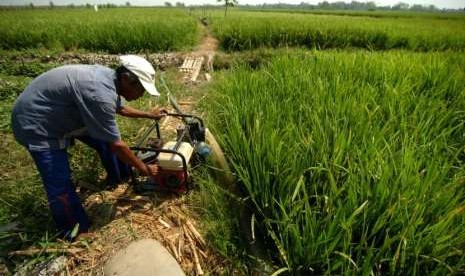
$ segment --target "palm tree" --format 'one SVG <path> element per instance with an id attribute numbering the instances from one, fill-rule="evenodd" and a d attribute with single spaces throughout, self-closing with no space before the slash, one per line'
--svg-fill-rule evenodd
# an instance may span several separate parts
<path id="1" fill-rule="evenodd" d="M 238 4 L 238 1 L 236 0 L 217 0 L 217 2 L 224 2 L 225 10 L 225 15 L 224 13 L 225 17 L 227 12 L 228 7 L 233 7 L 233 6 Z"/>

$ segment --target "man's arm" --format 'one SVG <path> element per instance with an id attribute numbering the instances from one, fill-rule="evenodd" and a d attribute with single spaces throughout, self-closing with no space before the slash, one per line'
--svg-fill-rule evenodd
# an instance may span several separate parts
<path id="1" fill-rule="evenodd" d="M 156 110 L 153 112 L 142 111 L 128 106 L 123 106 L 117 110 L 118 114 L 126 117 L 135 118 L 159 119 L 163 117 L 167 113 L 165 109 L 160 109 Z"/>
<path id="2" fill-rule="evenodd" d="M 141 173 L 148 176 L 152 176 L 152 177 L 156 175 L 158 171 L 158 167 L 153 165 L 151 166 L 144 163 L 139 159 L 135 155 L 130 149 L 122 140 L 120 140 L 110 143 L 110 148 L 112 152 L 116 154 L 121 161 L 130 165 L 137 169 Z"/>

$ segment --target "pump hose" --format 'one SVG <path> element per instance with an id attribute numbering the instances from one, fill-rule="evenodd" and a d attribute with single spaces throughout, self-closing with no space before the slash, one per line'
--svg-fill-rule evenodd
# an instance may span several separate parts
<path id="1" fill-rule="evenodd" d="M 163 72 L 160 77 L 160 80 L 162 85 L 167 91 L 168 92 L 167 95 L 168 100 L 175 110 L 180 114 L 186 115 L 185 114 L 181 109 L 178 104 L 176 100 L 172 94 L 169 88 L 166 84 L 164 77 L 164 72 Z"/>

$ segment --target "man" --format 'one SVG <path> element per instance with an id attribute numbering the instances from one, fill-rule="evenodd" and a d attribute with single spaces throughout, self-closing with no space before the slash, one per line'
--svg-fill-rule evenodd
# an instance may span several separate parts
<path id="1" fill-rule="evenodd" d="M 151 113 L 142 111 L 123 105 L 121 96 L 128 101 L 139 99 L 145 90 L 154 97 L 159 95 L 154 85 L 155 71 L 150 63 L 143 58 L 133 55 L 119 57 L 120 66 L 115 70 L 98 65 L 71 65 L 59 67 L 44 73 L 33 80 L 16 101 L 12 113 L 12 126 L 16 140 L 29 151 L 40 173 L 47 195 L 54 220 L 65 238 L 70 238 L 71 231 L 78 225 L 79 233 L 88 232 L 89 222 L 84 209 L 77 195 L 72 181 L 67 149 L 75 138 L 80 140 L 97 151 L 108 176 L 107 180 L 113 186 L 129 177 L 129 166 L 133 167 L 143 174 L 153 177 L 157 172 L 158 167 L 147 165 L 137 158 L 129 148 L 121 139 L 116 120 L 116 113 L 126 117 L 158 119 L 164 116 L 164 111 Z"/>

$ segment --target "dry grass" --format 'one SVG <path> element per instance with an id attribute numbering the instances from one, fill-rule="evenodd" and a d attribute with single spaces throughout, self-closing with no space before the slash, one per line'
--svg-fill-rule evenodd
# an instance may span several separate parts
<path id="1" fill-rule="evenodd" d="M 176 197 L 172 195 L 147 197 L 133 194 L 129 185 L 121 185 L 113 191 L 107 191 L 103 193 L 96 193 L 88 197 L 85 204 L 95 224 L 105 224 L 108 220 L 112 221 L 95 231 L 95 237 L 89 240 L 87 249 L 71 255 L 68 264 L 69 275 L 82 275 L 86 274 L 103 275 L 104 266 L 114 253 L 124 248 L 135 240 L 147 238 L 155 239 L 161 242 L 178 262 L 187 275 L 200 275 L 204 273 L 217 274 L 221 273 L 226 264 L 208 245 L 199 230 L 201 224 L 189 205 L 187 196 Z M 97 210 L 96 206 L 104 206 L 111 203 L 111 211 L 107 213 L 108 217 L 104 217 L 93 210 Z M 82 247 L 88 243 L 80 241 L 75 244 Z"/>

